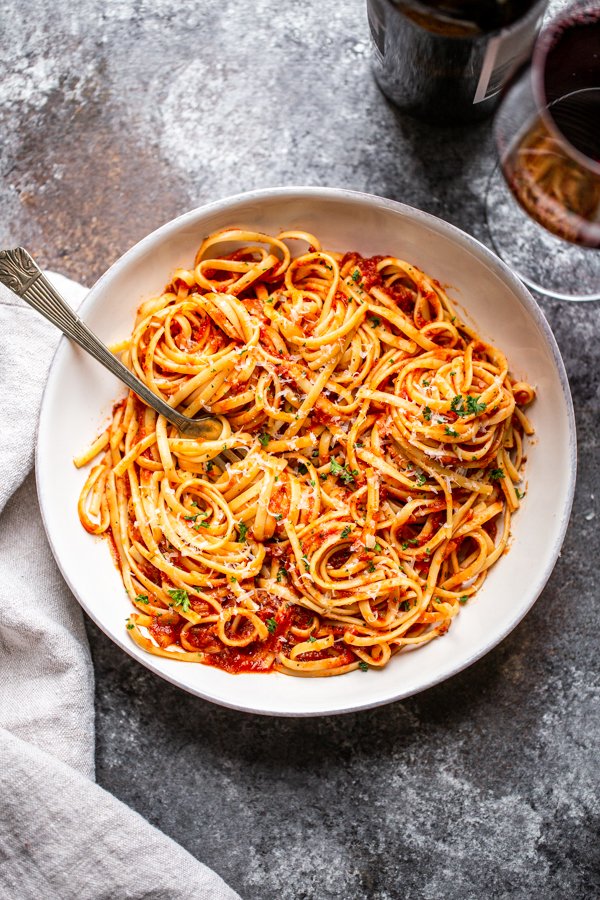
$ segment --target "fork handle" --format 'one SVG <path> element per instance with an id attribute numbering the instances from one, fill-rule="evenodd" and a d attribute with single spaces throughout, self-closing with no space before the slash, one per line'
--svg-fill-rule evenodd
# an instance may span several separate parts
<path id="1" fill-rule="evenodd" d="M 124 365 L 88 327 L 76 314 L 50 283 L 27 251 L 22 248 L 0 251 L 0 282 L 25 301 L 135 392 L 143 401 L 184 433 L 191 433 L 194 429 L 190 419 L 175 410 L 153 392 Z"/>

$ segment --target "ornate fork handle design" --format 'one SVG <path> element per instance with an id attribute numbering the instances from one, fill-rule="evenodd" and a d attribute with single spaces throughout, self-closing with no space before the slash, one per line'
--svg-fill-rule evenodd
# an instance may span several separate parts
<path id="1" fill-rule="evenodd" d="M 129 387 L 148 405 L 174 425 L 186 436 L 215 440 L 220 437 L 222 429 L 221 422 L 215 418 L 192 419 L 180 413 L 155 394 L 122 363 L 99 339 L 76 314 L 49 282 L 28 252 L 22 248 L 0 251 L 0 282 L 24 300 Z"/>

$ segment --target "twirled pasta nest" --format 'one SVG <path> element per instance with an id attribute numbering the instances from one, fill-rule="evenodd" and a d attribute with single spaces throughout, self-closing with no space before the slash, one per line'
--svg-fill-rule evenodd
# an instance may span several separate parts
<path id="1" fill-rule="evenodd" d="M 210 235 L 200 246 L 193 269 L 177 269 L 164 293 L 140 306 L 132 337 L 117 347 L 125 363 L 160 397 L 190 416 L 208 411 L 220 421 L 221 435 L 213 441 L 184 437 L 132 393 L 115 407 L 110 427 L 75 464 L 83 465 L 98 457 L 81 493 L 78 513 L 90 533 L 108 535 L 134 610 L 127 624 L 132 640 L 152 654 L 214 665 L 232 672 L 276 670 L 295 675 L 331 675 L 386 665 L 393 653 L 444 634 L 463 603 L 480 588 L 489 569 L 506 550 L 512 513 L 519 507 L 525 436 L 533 431 L 522 409 L 535 398 L 532 386 L 512 380 L 505 357 L 460 320 L 440 284 L 402 259 L 323 251 L 316 236 L 291 230 L 274 236 L 233 228 Z"/>

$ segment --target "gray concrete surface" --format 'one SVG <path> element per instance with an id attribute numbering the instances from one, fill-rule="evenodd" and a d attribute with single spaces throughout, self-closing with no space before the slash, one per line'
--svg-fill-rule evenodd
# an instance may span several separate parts
<path id="1" fill-rule="evenodd" d="M 467 671 L 410 700 L 348 717 L 296 721 L 268 719 L 226 711 L 181 693 L 123 655 L 92 624 L 89 628 L 97 679 L 97 780 L 215 869 L 247 900 L 310 900 L 374 898 L 590 898 L 600 895 L 598 737 L 600 733 L 598 643 L 598 445 L 600 434 L 600 304 L 574 305 L 543 301 L 569 372 L 578 423 L 579 475 L 571 526 L 555 572 L 533 611 L 499 647 Z M 401 117 L 385 101 L 371 79 L 366 18 L 363 0 L 235 3 L 230 0 L 81 0 L 77 3 L 6 0 L 0 3 L 3 43 L 0 59 L 0 244 L 26 244 L 46 264 L 89 284 L 134 241 L 179 212 L 226 195 L 255 187 L 303 183 L 357 188 L 406 202 L 446 218 L 487 243 L 483 194 L 495 158 L 489 123 L 462 130 L 438 130 Z"/>

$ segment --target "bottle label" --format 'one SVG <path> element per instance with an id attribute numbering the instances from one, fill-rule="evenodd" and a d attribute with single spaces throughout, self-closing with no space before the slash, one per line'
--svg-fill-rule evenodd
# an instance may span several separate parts
<path id="1" fill-rule="evenodd" d="M 527 60 L 534 40 L 542 20 L 543 15 L 533 18 L 528 16 L 520 27 L 510 29 L 489 40 L 483 61 L 481 73 L 472 103 L 477 104 L 498 94 L 511 76 L 521 64 Z"/>

